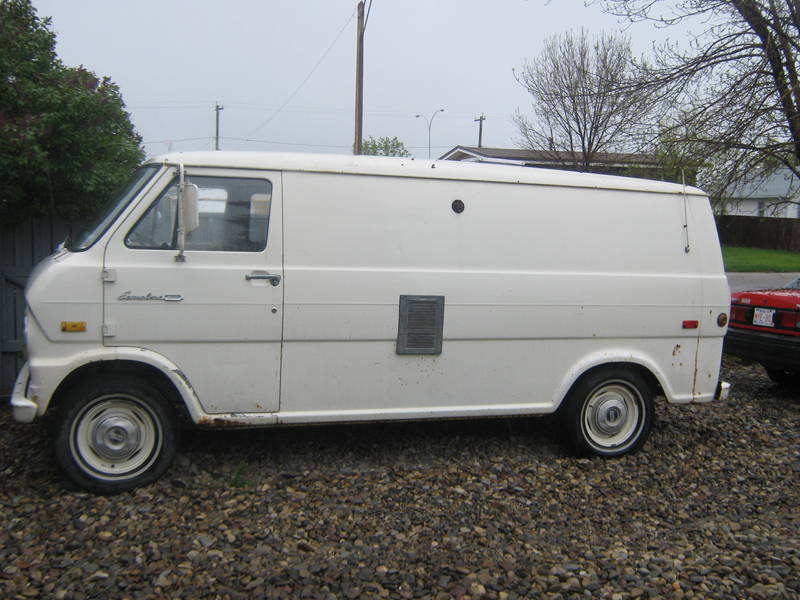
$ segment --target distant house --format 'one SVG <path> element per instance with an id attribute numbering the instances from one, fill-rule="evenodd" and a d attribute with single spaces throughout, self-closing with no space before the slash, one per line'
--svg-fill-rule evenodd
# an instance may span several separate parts
<path id="1" fill-rule="evenodd" d="M 729 215 L 738 216 L 771 217 L 796 218 L 800 217 L 800 211 L 797 204 L 800 200 L 800 180 L 787 168 L 780 168 L 767 175 L 757 176 L 736 186 L 724 203 L 719 203 L 718 212 Z"/>
<path id="2" fill-rule="evenodd" d="M 441 156 L 439 160 L 452 160 L 474 162 L 482 162 L 577 171 L 581 169 L 576 165 L 577 159 L 572 153 L 553 151 L 540 151 L 511 148 L 494 148 L 467 146 L 456 146 Z M 623 153 L 597 153 L 588 172 L 681 182 L 682 178 L 680 169 L 665 166 L 655 155 Z M 689 185 L 695 185 L 697 167 L 684 168 L 685 182 Z"/>

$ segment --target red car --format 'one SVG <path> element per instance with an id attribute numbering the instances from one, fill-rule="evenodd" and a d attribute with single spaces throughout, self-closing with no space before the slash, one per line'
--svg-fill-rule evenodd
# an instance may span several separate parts
<path id="1" fill-rule="evenodd" d="M 791 281 L 781 288 L 738 292 L 732 294 L 731 312 L 728 332 L 725 338 L 724 349 L 726 353 L 758 362 L 764 366 L 770 378 L 778 384 L 800 387 L 800 278 Z"/>

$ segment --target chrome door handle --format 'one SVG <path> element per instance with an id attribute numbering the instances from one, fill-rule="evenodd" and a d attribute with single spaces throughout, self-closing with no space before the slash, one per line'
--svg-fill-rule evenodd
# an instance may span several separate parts
<path id="1" fill-rule="evenodd" d="M 245 275 L 245 279 L 248 281 L 255 280 L 268 280 L 272 286 L 276 286 L 280 283 L 281 279 L 281 275 L 262 272 L 254 272 Z"/>

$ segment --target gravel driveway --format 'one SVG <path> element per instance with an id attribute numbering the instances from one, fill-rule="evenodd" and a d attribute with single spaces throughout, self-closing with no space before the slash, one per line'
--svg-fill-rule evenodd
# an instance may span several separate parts
<path id="1" fill-rule="evenodd" d="M 661 400 L 653 434 L 641 453 L 618 460 L 575 459 L 564 450 L 551 418 L 323 427 L 251 432 L 191 432 L 184 435 L 178 462 L 160 482 L 131 494 L 101 497 L 65 490 L 49 453 L 45 426 L 15 424 L 5 406 L 0 413 L 0 592 L 2 598 L 480 598 L 800 598 L 800 402 L 797 395 L 773 386 L 760 369 L 729 361 L 723 376 L 734 384 L 730 400 L 700 406 L 668 407 Z"/>

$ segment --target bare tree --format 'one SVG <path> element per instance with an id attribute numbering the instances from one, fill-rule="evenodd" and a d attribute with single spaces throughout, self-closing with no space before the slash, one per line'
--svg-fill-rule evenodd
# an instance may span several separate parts
<path id="1" fill-rule="evenodd" d="M 514 75 L 532 96 L 533 118 L 528 118 L 518 111 L 514 118 L 520 132 L 522 144 L 531 149 L 544 152 L 551 160 L 582 170 L 590 170 L 599 153 L 617 153 L 637 150 L 641 141 L 641 126 L 652 107 L 647 96 L 649 90 L 634 85 L 636 76 L 629 40 L 623 37 L 602 34 L 591 40 L 585 30 L 552 36 L 545 40 L 542 53 L 535 59 L 526 63 L 522 72 Z"/>
<path id="2" fill-rule="evenodd" d="M 640 65 L 643 72 L 636 85 L 674 107 L 680 107 L 661 120 L 661 141 L 708 164 L 703 184 L 720 198 L 744 181 L 768 174 L 782 165 L 800 178 L 800 89 L 798 55 L 800 48 L 800 2 L 796 0 L 586 0 L 590 4 L 597 3 L 607 12 L 634 21 L 650 21 L 662 26 L 700 27 L 696 41 L 684 47 L 672 42 L 655 47 L 656 57 L 653 65 Z"/>

